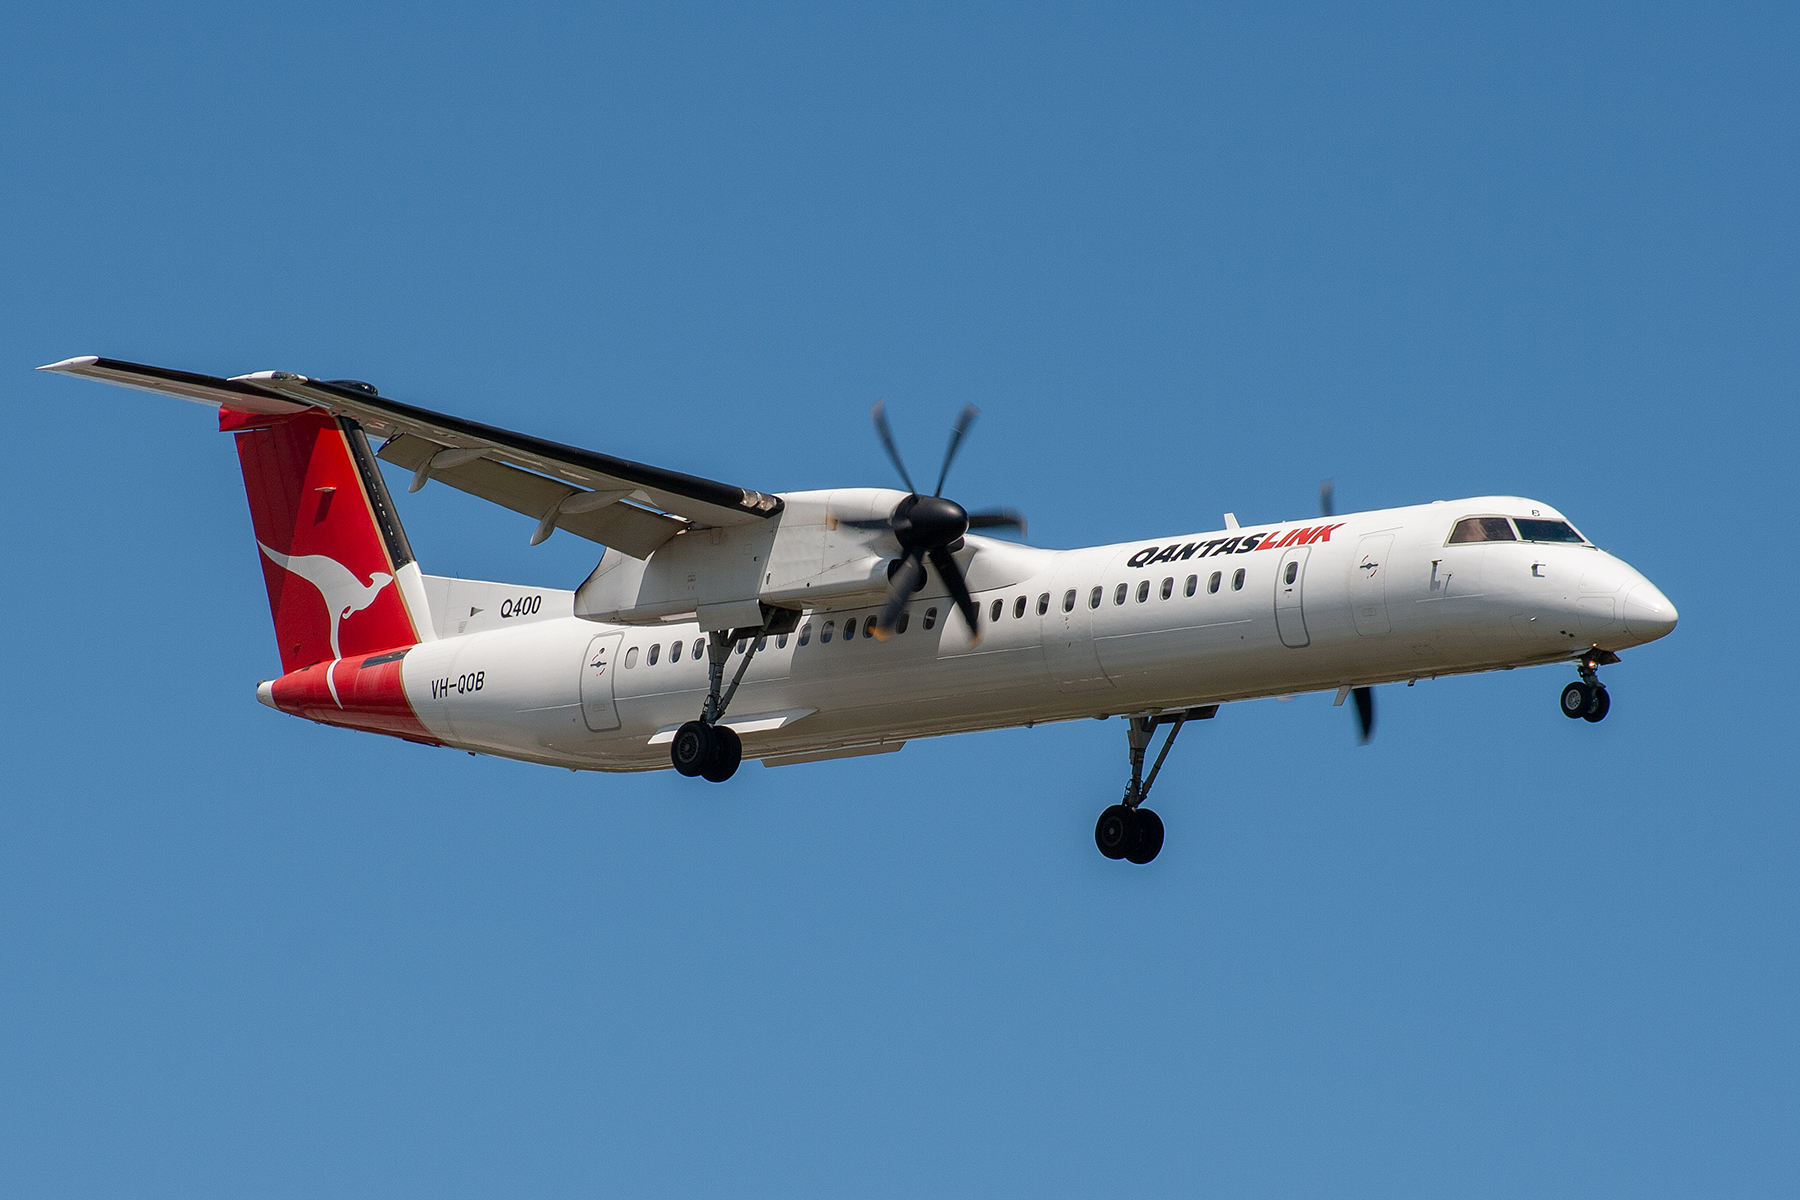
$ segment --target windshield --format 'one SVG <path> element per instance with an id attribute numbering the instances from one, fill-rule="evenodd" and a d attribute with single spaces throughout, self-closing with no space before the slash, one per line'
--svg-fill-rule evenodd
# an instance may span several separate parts
<path id="1" fill-rule="evenodd" d="M 1505 517 L 1470 517 L 1457 522 L 1449 539 L 1449 543 L 1460 543 L 1490 541 L 1516 541 L 1514 533 Z"/>
<path id="2" fill-rule="evenodd" d="M 1515 518 L 1514 521 L 1523 540 L 1543 542 L 1582 543 L 1586 540 L 1566 521 L 1539 519 Z"/>

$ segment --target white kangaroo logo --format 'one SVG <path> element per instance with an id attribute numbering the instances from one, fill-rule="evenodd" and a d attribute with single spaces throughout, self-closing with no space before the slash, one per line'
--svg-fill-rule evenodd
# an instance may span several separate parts
<path id="1" fill-rule="evenodd" d="M 339 625 L 341 620 L 370 606 L 384 588 L 394 581 L 393 575 L 378 571 L 372 574 L 368 585 L 361 584 L 352 572 L 334 559 L 323 555 L 285 555 L 259 542 L 261 551 L 280 566 L 306 580 L 318 589 L 330 613 L 330 642 L 334 659 L 339 658 Z"/>

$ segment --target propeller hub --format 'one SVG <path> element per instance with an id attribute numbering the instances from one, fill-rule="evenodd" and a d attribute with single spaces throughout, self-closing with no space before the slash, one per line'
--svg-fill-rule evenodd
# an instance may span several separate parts
<path id="1" fill-rule="evenodd" d="M 969 514 L 959 503 L 942 497 L 914 494 L 899 503 L 894 512 L 894 534 L 905 549 L 926 550 L 935 547 L 945 546 L 963 536 L 969 530 Z"/>

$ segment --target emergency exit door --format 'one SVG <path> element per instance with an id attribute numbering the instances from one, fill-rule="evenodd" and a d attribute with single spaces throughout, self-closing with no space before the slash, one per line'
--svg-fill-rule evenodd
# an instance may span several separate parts
<path id="1" fill-rule="evenodd" d="M 1278 632 L 1284 645 L 1293 648 L 1301 648 L 1309 645 L 1310 640 L 1304 620 L 1303 599 L 1305 568 L 1311 547 L 1291 547 L 1283 552 L 1277 567 L 1275 598 L 1275 613 Z"/>

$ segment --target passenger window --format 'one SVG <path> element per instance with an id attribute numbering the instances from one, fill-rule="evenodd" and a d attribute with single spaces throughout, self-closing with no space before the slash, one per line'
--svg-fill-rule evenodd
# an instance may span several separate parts
<path id="1" fill-rule="evenodd" d="M 1518 518 L 1513 518 L 1522 539 L 1531 541 L 1572 543 L 1579 544 L 1586 540 L 1565 521 Z"/>
<path id="2" fill-rule="evenodd" d="M 757 638 L 756 647 L 759 652 L 767 648 L 767 636 Z"/>
<path id="3" fill-rule="evenodd" d="M 1198 575 L 1191 575 L 1187 577 L 1185 585 L 1185 597 L 1192 597 L 1196 594 L 1198 583 Z"/>
<path id="4" fill-rule="evenodd" d="M 834 625 L 833 621 L 828 620 L 823 625 L 820 632 L 820 640 L 822 644 L 830 642 L 833 637 Z"/>
<path id="5" fill-rule="evenodd" d="M 1507 519 L 1502 517 L 1471 517 L 1458 521 L 1449 539 L 1450 544 L 1490 541 L 1512 541 L 1517 540 Z"/>
<path id="6" fill-rule="evenodd" d="M 700 660 L 703 656 L 705 652 L 706 640 L 702 639 L 696 639 L 693 645 L 692 656 L 696 661 Z"/>
<path id="7" fill-rule="evenodd" d="M 846 620 L 844 623 L 843 637 L 846 642 L 853 640 L 856 633 L 856 620 L 852 618 Z"/>
<path id="8" fill-rule="evenodd" d="M 922 628 L 928 631 L 934 628 L 938 614 L 938 609 L 934 607 L 930 607 L 924 612 Z"/>
<path id="9" fill-rule="evenodd" d="M 1233 590 L 1241 590 L 1245 580 L 1245 569 L 1239 568 L 1234 574 L 1232 584 Z"/>
<path id="10" fill-rule="evenodd" d="M 684 643 L 677 641 L 670 645 L 669 660 L 673 663 L 681 660 Z"/>
<path id="11" fill-rule="evenodd" d="M 782 649 L 786 648 L 789 638 L 789 634 L 779 634 L 777 640 L 777 648 Z"/>
<path id="12" fill-rule="evenodd" d="M 1041 616 L 1047 614 L 1049 606 L 1050 597 L 1048 593 L 1040 594 L 1037 605 L 1037 613 Z"/>
<path id="13" fill-rule="evenodd" d="M 1170 599 L 1173 593 L 1173 589 L 1174 581 L 1172 577 L 1164 578 L 1160 591 L 1160 599 L 1165 600 Z"/>
<path id="14" fill-rule="evenodd" d="M 1140 603 L 1147 601 L 1150 589 L 1150 583 L 1148 579 L 1144 579 L 1138 586 L 1136 600 Z"/>
<path id="15" fill-rule="evenodd" d="M 895 634 L 904 634 L 908 628 L 909 622 L 909 613 L 904 610 L 899 614 L 895 624 Z"/>
<path id="16" fill-rule="evenodd" d="M 799 634 L 798 646 L 804 647 L 809 644 L 811 637 L 811 627 L 810 622 L 802 625 Z"/>
<path id="17" fill-rule="evenodd" d="M 867 619 L 863 622 L 863 637 L 866 639 L 873 637 L 873 630 L 876 624 L 876 620 L 872 617 Z"/>
<path id="18" fill-rule="evenodd" d="M 1013 615 L 1014 619 L 1021 619 L 1024 615 L 1027 603 L 1027 597 L 1023 595 L 1016 597 L 1013 608 Z"/>
<path id="19" fill-rule="evenodd" d="M 999 621 L 1003 609 L 1004 600 L 1000 599 L 995 599 L 990 606 L 990 623 Z"/>
<path id="20" fill-rule="evenodd" d="M 1062 608 L 1064 612 L 1072 612 L 1075 605 L 1077 593 L 1075 589 L 1070 589 L 1065 592 L 1062 604 Z"/>
<path id="21" fill-rule="evenodd" d="M 1121 582 L 1116 586 L 1114 594 L 1114 601 L 1115 605 L 1121 605 L 1125 603 L 1126 598 L 1128 591 L 1128 583 Z"/>
<path id="22" fill-rule="evenodd" d="M 1297 577 L 1299 566 L 1297 562 L 1290 561 L 1286 566 L 1284 578 L 1286 584 L 1290 585 L 1294 583 Z"/>
<path id="23" fill-rule="evenodd" d="M 1103 592 L 1102 586 L 1096 586 L 1091 590 L 1089 601 L 1090 608 L 1097 609 L 1101 603 Z"/>
<path id="24" fill-rule="evenodd" d="M 659 661 L 661 649 L 660 644 L 654 644 L 648 649 L 646 660 L 646 665 L 656 665 Z"/>
<path id="25" fill-rule="evenodd" d="M 638 654 L 638 648 L 634 646 L 627 650 L 624 666 L 628 669 L 635 667 Z"/>
<path id="26" fill-rule="evenodd" d="M 745 653 L 748 645 L 748 639 L 739 639 L 736 643 L 735 648 L 735 652 L 741 655 Z"/>
<path id="27" fill-rule="evenodd" d="M 1209 594 L 1216 594 L 1220 589 L 1222 578 L 1222 572 L 1214 571 L 1209 578 L 1208 589 Z"/>

